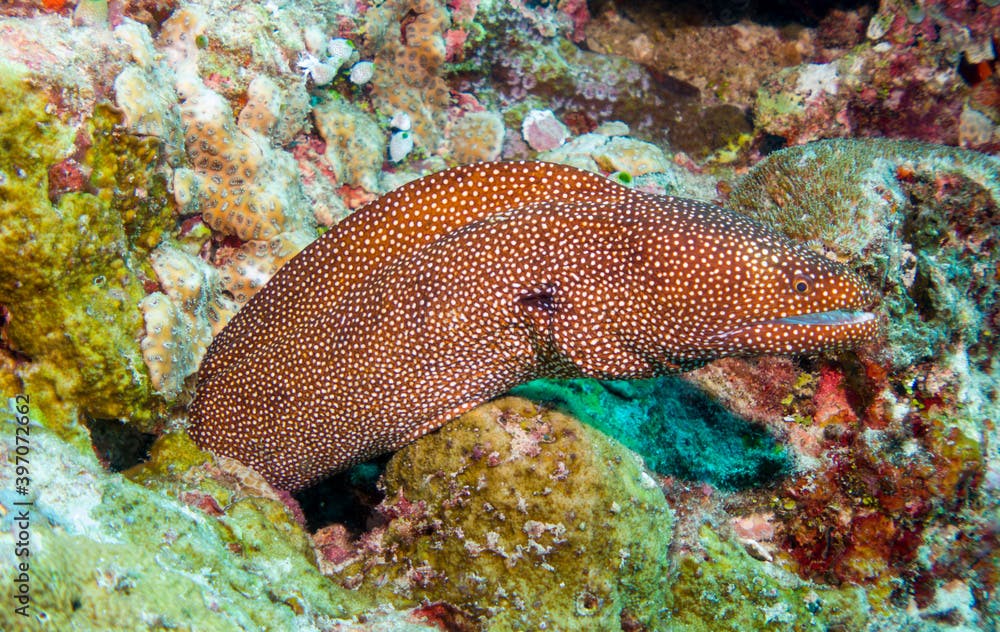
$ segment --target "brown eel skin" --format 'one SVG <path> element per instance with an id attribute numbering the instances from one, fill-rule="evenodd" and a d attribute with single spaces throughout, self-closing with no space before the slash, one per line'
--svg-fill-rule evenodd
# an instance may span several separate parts
<path id="1" fill-rule="evenodd" d="M 602 176 L 566 166 L 537 162 L 502 162 L 458 167 L 411 182 L 357 211 L 290 260 L 232 320 L 211 345 L 199 374 L 196 396 L 190 408 L 190 432 L 200 446 L 251 465 L 277 487 L 293 492 L 358 462 L 398 448 L 518 384 L 542 377 L 646 378 L 690 369 L 724 356 L 766 354 L 803 354 L 842 349 L 873 339 L 878 329 L 875 315 L 864 310 L 874 295 L 856 274 L 742 215 L 706 203 L 636 192 Z"/>

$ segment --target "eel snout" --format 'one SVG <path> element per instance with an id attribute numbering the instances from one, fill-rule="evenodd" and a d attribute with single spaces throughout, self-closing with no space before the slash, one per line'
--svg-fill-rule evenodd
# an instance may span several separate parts
<path id="1" fill-rule="evenodd" d="M 807 313 L 769 319 L 735 328 L 711 337 L 710 344 L 740 349 L 747 354 L 791 354 L 836 351 L 852 348 L 871 340 L 876 336 L 879 328 L 878 320 L 873 312 L 850 309 L 836 309 L 826 311 Z"/>

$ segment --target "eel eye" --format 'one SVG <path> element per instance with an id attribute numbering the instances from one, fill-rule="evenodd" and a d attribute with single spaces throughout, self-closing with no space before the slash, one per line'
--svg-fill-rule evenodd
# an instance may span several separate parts
<path id="1" fill-rule="evenodd" d="M 811 289 L 812 291 L 812 279 L 807 276 L 797 276 L 792 281 L 792 289 L 795 290 L 795 293 L 801 296 L 807 295 Z"/>
<path id="2" fill-rule="evenodd" d="M 800 295 L 806 295 L 812 288 L 812 281 L 810 277 L 806 276 L 796 276 L 793 281 L 792 286 L 795 292 Z"/>

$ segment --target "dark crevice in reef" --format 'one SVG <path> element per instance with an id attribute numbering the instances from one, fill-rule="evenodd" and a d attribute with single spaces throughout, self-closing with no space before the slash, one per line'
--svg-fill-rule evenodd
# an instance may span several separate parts
<path id="1" fill-rule="evenodd" d="M 157 435 L 142 432 L 118 420 L 100 419 L 92 419 L 85 422 L 90 433 L 92 446 L 96 455 L 103 466 L 111 472 L 120 472 L 149 460 L 149 451 Z"/>
<path id="2" fill-rule="evenodd" d="M 379 459 L 354 466 L 294 495 L 306 519 L 307 526 L 310 532 L 314 532 L 323 527 L 334 523 L 343 524 L 352 534 L 359 534 L 371 528 L 370 519 L 376 506 L 383 500 L 383 494 L 376 485 L 391 455 L 386 455 Z"/>

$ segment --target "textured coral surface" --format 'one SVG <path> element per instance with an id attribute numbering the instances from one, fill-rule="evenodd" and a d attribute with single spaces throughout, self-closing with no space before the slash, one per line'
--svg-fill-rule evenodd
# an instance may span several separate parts
<path id="1" fill-rule="evenodd" d="M 562 414 L 541 411 L 529 401 L 508 398 L 486 405 L 454 421 L 428 441 L 419 442 L 399 452 L 388 465 L 384 480 L 386 499 L 378 510 L 386 524 L 365 537 L 357 557 L 338 564 L 333 575 L 348 585 L 364 585 L 363 592 L 384 584 L 382 594 L 415 603 L 423 599 L 444 600 L 489 619 L 491 626 L 536 629 L 540 627 L 607 628 L 628 617 L 649 625 L 657 619 L 664 596 L 672 518 L 660 489 L 635 456 L 601 434 Z M 636 540 L 635 533 L 644 531 L 646 537 Z"/>
<path id="2" fill-rule="evenodd" d="M 1 629 L 594 630 L 993 630 L 1000 627 L 1000 365 L 1000 160 L 1000 3 L 993 1 L 747 2 L 653 3 L 624 0 L 302 0 L 256 3 L 228 0 L 18 0 L 0 5 L 0 558 Z M 858 271 L 877 291 L 881 337 L 859 349 L 821 357 L 729 358 L 680 376 L 645 382 L 534 382 L 382 460 L 357 467 L 295 497 L 275 491 L 247 466 L 198 450 L 185 433 L 187 411 L 206 349 L 234 314 L 294 255 L 351 211 L 406 182 L 457 164 L 499 158 L 549 160 L 588 169 L 640 190 L 717 202 L 754 217 Z"/>

